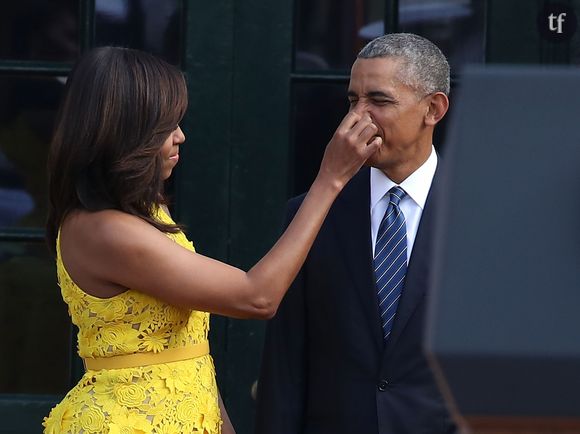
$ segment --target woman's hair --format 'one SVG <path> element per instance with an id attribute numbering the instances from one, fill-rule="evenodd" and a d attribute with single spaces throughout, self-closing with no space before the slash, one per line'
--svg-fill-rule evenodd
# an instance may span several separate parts
<path id="1" fill-rule="evenodd" d="M 187 91 L 183 74 L 175 67 L 149 54 L 137 50 L 113 47 L 100 47 L 87 52 L 74 67 L 67 81 L 49 153 L 48 171 L 49 179 L 49 208 L 47 226 L 47 242 L 54 253 L 58 229 L 69 212 L 76 209 L 92 211 L 115 209 L 138 216 L 163 232 L 175 232 L 180 228 L 176 225 L 168 225 L 156 220 L 153 213 L 157 204 L 164 202 L 163 193 L 162 164 L 159 152 L 162 145 L 181 120 L 187 107 Z"/>

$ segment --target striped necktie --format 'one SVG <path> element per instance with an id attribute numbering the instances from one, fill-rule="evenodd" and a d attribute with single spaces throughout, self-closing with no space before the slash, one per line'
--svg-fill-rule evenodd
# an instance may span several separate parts
<path id="1" fill-rule="evenodd" d="M 404 284 L 407 267 L 407 240 L 405 218 L 399 207 L 399 203 L 406 193 L 401 187 L 395 186 L 389 190 L 389 204 L 379 227 L 375 246 L 374 267 L 378 298 L 379 308 L 383 331 L 383 336 L 386 343 L 391 332 L 398 304 Z"/>

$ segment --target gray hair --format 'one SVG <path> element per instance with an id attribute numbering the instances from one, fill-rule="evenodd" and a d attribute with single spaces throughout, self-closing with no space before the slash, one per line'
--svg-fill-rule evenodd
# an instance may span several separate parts
<path id="1" fill-rule="evenodd" d="M 436 92 L 442 92 L 449 96 L 450 88 L 450 67 L 444 55 L 436 45 L 421 36 L 409 33 L 393 33 L 376 38 L 367 44 L 359 53 L 357 57 L 365 59 L 381 57 L 395 57 L 401 59 L 403 63 L 399 76 L 401 81 L 426 95 Z"/>

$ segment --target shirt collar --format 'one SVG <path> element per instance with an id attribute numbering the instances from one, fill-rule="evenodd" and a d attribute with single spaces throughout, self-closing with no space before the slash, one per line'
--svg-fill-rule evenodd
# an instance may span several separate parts
<path id="1" fill-rule="evenodd" d="M 400 185 L 411 199 L 423 210 L 437 165 L 437 155 L 432 145 L 431 154 L 425 163 L 403 181 Z M 371 210 L 385 195 L 391 188 L 398 185 L 391 180 L 379 169 L 371 167 L 370 172 L 370 200 Z"/>

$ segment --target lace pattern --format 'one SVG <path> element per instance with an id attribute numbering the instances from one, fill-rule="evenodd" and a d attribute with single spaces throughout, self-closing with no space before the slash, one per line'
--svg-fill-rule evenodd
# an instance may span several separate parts
<path id="1" fill-rule="evenodd" d="M 43 423 L 46 434 L 69 433 L 139 434 L 152 433 L 184 433 L 217 434 L 222 432 L 214 365 L 210 355 L 194 359 L 134 368 L 87 371 L 80 381 L 52 411 Z M 103 357 L 151 351 L 159 352 L 167 348 L 175 348 L 206 341 L 209 329 L 209 313 L 193 311 L 172 306 L 134 290 L 129 290 L 111 298 L 103 299 L 89 295 L 76 285 L 66 271 L 60 255 L 60 247 L 57 239 L 57 273 L 63 299 L 67 303 L 72 322 L 78 327 L 78 352 L 81 357 Z M 193 244 L 181 232 L 167 235 L 184 248 L 194 251 Z M 160 208 L 157 217 L 164 222 L 173 222 Z"/>

